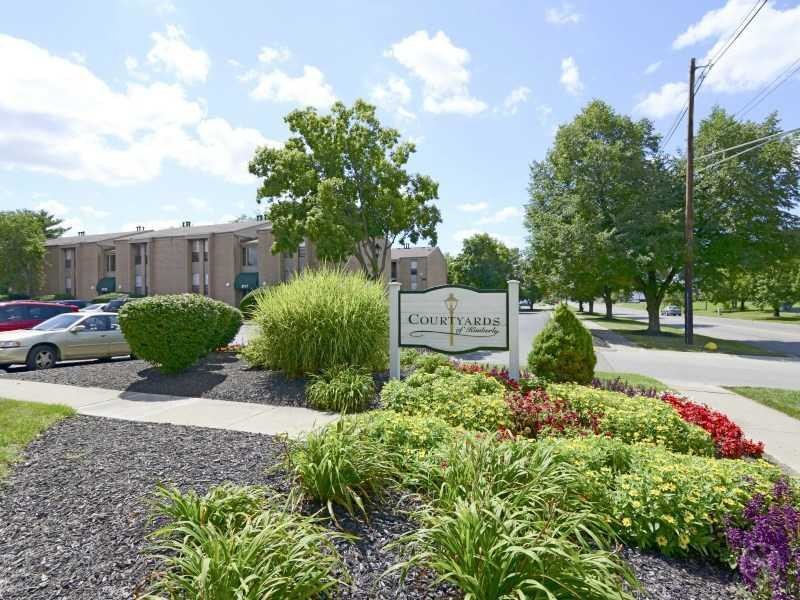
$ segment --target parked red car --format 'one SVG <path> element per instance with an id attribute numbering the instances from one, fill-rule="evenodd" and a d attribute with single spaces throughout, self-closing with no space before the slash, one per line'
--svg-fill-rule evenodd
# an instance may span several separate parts
<path id="1" fill-rule="evenodd" d="M 7 331 L 23 329 L 29 329 L 50 318 L 66 312 L 77 312 L 77 307 L 61 304 L 32 301 L 9 301 L 0 303 L 0 331 Z"/>

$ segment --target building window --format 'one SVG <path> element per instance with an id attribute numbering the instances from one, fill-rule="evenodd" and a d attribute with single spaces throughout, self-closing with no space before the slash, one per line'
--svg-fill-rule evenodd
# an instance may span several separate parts
<path id="1" fill-rule="evenodd" d="M 116 270 L 116 257 L 114 253 L 109 253 L 105 255 L 105 263 L 106 261 L 105 269 L 107 273 L 114 273 Z"/>
<path id="2" fill-rule="evenodd" d="M 64 252 L 64 267 L 68 270 L 72 268 L 73 261 L 74 255 L 74 249 L 65 249 Z"/>
<path id="3" fill-rule="evenodd" d="M 207 295 L 209 294 L 209 273 L 206 271 L 204 274 L 204 294 Z"/>
<path id="4" fill-rule="evenodd" d="M 140 274 L 135 275 L 135 295 L 145 295 L 146 293 L 144 286 L 143 276 Z"/>
<path id="5" fill-rule="evenodd" d="M 307 261 L 306 256 L 306 246 L 303 242 L 298 248 L 298 271 L 302 271 L 306 266 Z"/>
<path id="6" fill-rule="evenodd" d="M 65 293 L 68 294 L 72 294 L 73 292 L 72 278 L 70 277 L 66 277 L 65 280 Z"/>
<path id="7" fill-rule="evenodd" d="M 257 247 L 253 246 L 246 246 L 242 248 L 242 267 L 253 267 L 258 265 L 257 257 Z"/>
<path id="8" fill-rule="evenodd" d="M 391 264 L 391 281 L 397 281 L 397 280 L 398 274 L 397 276 L 398 266 L 397 261 L 392 261 Z"/>

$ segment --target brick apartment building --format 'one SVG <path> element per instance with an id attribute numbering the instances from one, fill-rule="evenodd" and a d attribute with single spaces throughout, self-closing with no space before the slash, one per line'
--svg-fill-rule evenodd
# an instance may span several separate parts
<path id="1" fill-rule="evenodd" d="M 393 248 L 391 252 L 391 270 L 390 277 L 392 281 L 401 282 L 401 290 L 422 290 L 447 284 L 447 268 L 444 256 L 438 247 L 407 247 L 403 248 Z"/>

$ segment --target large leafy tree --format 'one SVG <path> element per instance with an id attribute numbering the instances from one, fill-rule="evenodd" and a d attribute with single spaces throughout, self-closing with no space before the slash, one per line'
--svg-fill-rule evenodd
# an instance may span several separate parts
<path id="1" fill-rule="evenodd" d="M 0 212 L 0 289 L 22 292 L 30 296 L 38 290 L 43 276 L 45 249 L 45 236 L 39 219 L 28 211 L 16 211 L 14 212 Z"/>
<path id="2" fill-rule="evenodd" d="M 20 209 L 15 212 L 34 217 L 39 223 L 43 233 L 46 239 L 54 239 L 60 237 L 71 228 L 63 226 L 64 220 L 44 210 L 40 210 Z"/>
<path id="3" fill-rule="evenodd" d="M 800 218 L 793 212 L 799 201 L 800 153 L 791 139 L 774 140 L 762 146 L 719 164 L 713 164 L 739 152 L 718 153 L 698 162 L 695 189 L 697 254 L 696 269 L 700 286 L 705 294 L 719 301 L 733 303 L 737 300 L 741 303 L 754 292 L 753 277 L 768 272 L 767 279 L 776 282 L 781 280 L 779 264 L 796 256 L 799 250 L 796 232 L 800 226 Z M 702 156 L 780 132 L 780 124 L 776 114 L 770 115 L 761 122 L 739 121 L 719 107 L 715 107 L 709 116 L 699 124 L 695 154 Z M 763 277 L 758 289 L 765 290 Z"/>
<path id="4" fill-rule="evenodd" d="M 259 147 L 250 163 L 250 172 L 263 179 L 256 198 L 269 202 L 268 217 L 272 224 L 275 239 L 272 252 L 293 252 L 306 236 L 314 242 L 318 256 L 324 260 L 341 261 L 354 255 L 368 276 L 379 278 L 385 270 L 392 245 L 396 242 L 437 241 L 436 227 L 441 221 L 440 211 L 432 202 L 438 197 L 438 184 L 428 176 L 407 173 L 406 166 L 415 149 L 414 143 L 402 142 L 398 130 L 383 127 L 375 115 L 375 107 L 358 99 L 351 108 L 337 101 L 329 114 L 321 115 L 313 107 L 291 112 L 285 119 L 292 135 L 281 148 Z"/>
<path id="5" fill-rule="evenodd" d="M 461 252 L 450 260 L 448 264 L 448 278 L 451 283 L 466 285 L 481 289 L 505 289 L 508 280 L 521 277 L 521 257 L 518 249 L 508 247 L 499 240 L 485 233 L 479 233 L 464 239 Z"/>
<path id="6" fill-rule="evenodd" d="M 600 294 L 606 302 L 606 315 L 610 317 L 614 292 L 622 289 L 637 289 L 645 295 L 648 312 L 648 330 L 660 332 L 659 309 L 662 300 L 677 276 L 681 259 L 681 208 L 680 183 L 673 166 L 661 155 L 658 138 L 648 120 L 636 121 L 616 113 L 604 102 L 596 100 L 586 106 L 573 121 L 559 128 L 553 146 L 543 161 L 534 163 L 531 168 L 530 199 L 527 212 L 532 254 L 551 289 L 577 299 L 588 299 Z"/>

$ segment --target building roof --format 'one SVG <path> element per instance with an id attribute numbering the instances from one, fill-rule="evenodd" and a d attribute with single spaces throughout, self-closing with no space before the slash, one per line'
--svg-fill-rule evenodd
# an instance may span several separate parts
<path id="1" fill-rule="evenodd" d="M 49 247 L 68 246 L 76 245 L 86 243 L 99 243 L 129 236 L 138 232 L 133 231 L 128 231 L 124 232 L 108 233 L 102 234 L 84 235 L 64 236 L 57 238 L 45 240 L 45 245 Z"/>
<path id="2" fill-rule="evenodd" d="M 424 258 L 428 256 L 438 249 L 438 247 L 411 247 L 407 248 L 391 248 L 391 258 L 394 260 L 404 258 Z"/>
<path id="3" fill-rule="evenodd" d="M 181 237 L 186 237 L 190 238 L 206 236 L 211 234 L 234 233 L 258 227 L 265 225 L 264 221 L 254 220 L 249 220 L 234 223 L 216 224 L 182 227 L 176 227 L 165 229 L 128 235 L 125 240 L 134 242 L 139 240 L 143 241 L 160 238 Z"/>

